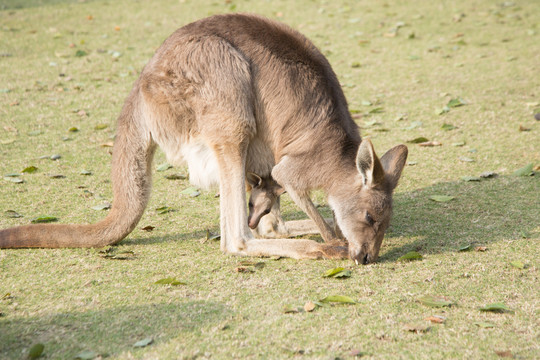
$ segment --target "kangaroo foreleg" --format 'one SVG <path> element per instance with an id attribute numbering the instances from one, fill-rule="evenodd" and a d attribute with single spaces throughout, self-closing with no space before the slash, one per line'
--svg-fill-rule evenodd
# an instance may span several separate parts
<path id="1" fill-rule="evenodd" d="M 290 189 L 285 187 L 294 202 L 314 221 L 321 234 L 321 235 L 325 242 L 332 242 L 337 239 L 336 235 L 334 231 L 324 219 L 320 214 L 315 206 L 307 194 L 298 193 L 294 189 Z"/>

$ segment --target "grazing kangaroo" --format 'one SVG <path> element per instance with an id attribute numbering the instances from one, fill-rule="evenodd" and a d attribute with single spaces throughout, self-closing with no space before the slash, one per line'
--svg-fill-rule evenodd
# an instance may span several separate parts
<path id="1" fill-rule="evenodd" d="M 369 140 L 361 141 L 358 128 L 349 114 L 347 103 L 336 76 L 327 60 L 315 46 L 301 34 L 282 24 L 254 15 L 231 14 L 214 16 L 191 23 L 177 30 L 160 46 L 135 83 L 119 115 L 112 159 L 113 206 L 108 215 L 98 223 L 85 225 L 42 224 L 16 227 L 0 230 L 0 247 L 98 247 L 118 243 L 135 228 L 148 202 L 151 185 L 151 165 L 156 146 L 161 146 L 171 163 L 187 162 L 192 182 L 202 187 L 219 183 L 220 197 L 221 250 L 226 253 L 251 256 L 276 255 L 297 258 L 343 258 L 348 256 L 357 263 L 367 264 L 376 260 L 391 215 L 393 190 L 397 184 L 407 157 L 407 148 L 403 145 L 395 146 L 378 159 Z M 335 233 L 322 218 L 309 198 L 310 190 L 324 189 L 339 226 L 348 242 L 348 248 L 302 239 L 254 239 L 248 227 L 246 207 L 245 178 L 248 171 L 265 177 L 271 176 L 287 191 L 295 203 L 315 221 L 325 240 L 335 238 Z"/>

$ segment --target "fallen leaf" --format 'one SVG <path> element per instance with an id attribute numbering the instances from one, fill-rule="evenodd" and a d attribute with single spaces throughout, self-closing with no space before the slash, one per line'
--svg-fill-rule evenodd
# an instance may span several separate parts
<path id="1" fill-rule="evenodd" d="M 161 206 L 163 207 L 156 208 L 156 210 L 160 215 L 165 214 L 167 213 L 176 211 L 176 210 L 170 207 L 166 206 Z"/>
<path id="2" fill-rule="evenodd" d="M 475 160 L 471 158 L 467 157 L 462 157 L 464 156 L 460 157 L 459 156 L 459 160 L 463 162 L 474 162 Z"/>
<path id="3" fill-rule="evenodd" d="M 437 116 L 438 115 L 441 115 L 449 112 L 450 110 L 451 109 L 447 106 L 445 106 L 439 110 L 436 111 Z"/>
<path id="4" fill-rule="evenodd" d="M 145 347 L 153 343 L 153 338 L 147 338 L 140 340 L 136 342 L 133 346 L 134 347 Z"/>
<path id="5" fill-rule="evenodd" d="M 153 284 L 165 284 L 174 286 L 181 285 L 186 285 L 186 283 L 178 280 L 177 279 L 173 277 L 168 277 L 170 278 L 164 278 L 157 281 Z"/>
<path id="6" fill-rule="evenodd" d="M 17 177 L 11 177 L 7 176 L 5 177 L 4 178 L 4 179 L 10 182 L 18 184 L 24 183 L 24 180 Z"/>
<path id="7" fill-rule="evenodd" d="M 165 178 L 169 180 L 183 180 L 187 178 L 185 175 L 179 174 L 169 174 L 171 175 L 166 175 Z"/>
<path id="8" fill-rule="evenodd" d="M 460 252 L 464 252 L 472 250 L 472 246 L 470 244 L 459 248 L 458 251 Z"/>
<path id="9" fill-rule="evenodd" d="M 468 182 L 476 182 L 481 181 L 481 177 L 468 176 L 465 176 L 461 177 L 462 180 Z"/>
<path id="10" fill-rule="evenodd" d="M 533 163 L 531 163 L 517 170 L 512 174 L 515 176 L 529 176 L 534 174 L 533 169 Z"/>
<path id="11" fill-rule="evenodd" d="M 249 266 L 240 266 L 235 268 L 235 271 L 239 273 L 254 273 L 255 271 L 255 269 L 253 267 Z"/>
<path id="12" fill-rule="evenodd" d="M 444 123 L 441 127 L 442 130 L 449 131 L 457 128 L 455 127 L 457 126 L 455 126 L 451 124 Z"/>
<path id="13" fill-rule="evenodd" d="M 77 132 L 80 130 L 76 127 L 71 127 L 67 130 L 70 132 Z"/>
<path id="14" fill-rule="evenodd" d="M 173 167 L 173 166 L 167 163 L 164 163 L 162 164 L 158 166 L 157 166 L 156 170 L 160 172 L 165 171 Z"/>
<path id="15" fill-rule="evenodd" d="M 364 127 L 370 127 L 378 124 L 377 120 L 372 120 L 370 121 L 365 121 L 364 123 Z"/>
<path id="16" fill-rule="evenodd" d="M 454 305 L 454 303 L 446 298 L 445 297 L 429 295 L 426 295 L 419 298 L 418 297 L 418 301 L 424 305 L 431 307 L 449 307 L 453 305 Z"/>
<path id="17" fill-rule="evenodd" d="M 436 315 L 434 316 L 430 316 L 425 318 L 424 320 L 429 321 L 432 323 L 435 323 L 440 324 L 444 323 L 445 319 L 445 318 L 441 316 Z"/>
<path id="18" fill-rule="evenodd" d="M 282 310 L 284 314 L 293 313 L 297 313 L 301 312 L 301 309 L 304 310 L 301 308 L 300 308 L 290 305 L 285 305 Z"/>
<path id="19" fill-rule="evenodd" d="M 61 179 L 66 178 L 66 176 L 61 174 L 53 174 L 49 175 L 50 178 L 55 179 Z"/>
<path id="20" fill-rule="evenodd" d="M 31 220 L 31 223 L 47 223 L 54 222 L 58 221 L 58 218 L 49 216 L 40 216 L 42 217 L 37 217 Z"/>
<path id="21" fill-rule="evenodd" d="M 438 202 L 448 202 L 456 198 L 454 196 L 440 195 L 433 195 L 429 197 L 429 199 Z"/>
<path id="22" fill-rule="evenodd" d="M 506 312 L 513 313 L 514 311 L 506 306 L 504 303 L 492 303 L 478 309 L 481 311 L 488 312 L 504 313 Z"/>
<path id="23" fill-rule="evenodd" d="M 427 141 L 425 142 L 418 143 L 419 146 L 428 147 L 440 146 L 443 144 L 437 141 Z"/>
<path id="24" fill-rule="evenodd" d="M 461 147 L 465 145 L 465 142 L 455 142 L 457 143 L 453 143 L 450 145 L 457 147 Z"/>
<path id="25" fill-rule="evenodd" d="M 494 328 L 495 326 L 494 324 L 487 322 L 475 322 L 474 325 L 475 325 L 482 328 Z"/>
<path id="26" fill-rule="evenodd" d="M 525 269 L 527 265 L 522 262 L 518 260 L 514 260 L 516 261 L 511 261 L 510 264 L 512 266 L 519 269 Z"/>
<path id="27" fill-rule="evenodd" d="M 424 333 L 428 332 L 431 328 L 430 326 L 423 324 L 406 324 L 404 327 L 405 330 L 411 332 L 418 333 L 416 334 Z"/>
<path id="28" fill-rule="evenodd" d="M 308 301 L 304 306 L 304 310 L 307 312 L 311 312 L 316 309 L 317 305 L 313 302 L 312 301 Z"/>
<path id="29" fill-rule="evenodd" d="M 448 101 L 447 105 L 449 108 L 453 108 L 463 106 L 467 104 L 462 98 L 458 97 L 459 98 L 454 98 Z"/>
<path id="30" fill-rule="evenodd" d="M 220 240 L 220 234 L 212 234 L 207 228 L 206 233 L 206 240 Z"/>
<path id="31" fill-rule="evenodd" d="M 337 267 L 337 268 L 330 269 L 326 271 L 323 275 L 323 277 L 330 277 L 344 270 L 345 269 L 341 267 Z"/>
<path id="32" fill-rule="evenodd" d="M 25 168 L 22 170 L 22 173 L 30 173 L 28 174 L 36 172 L 38 169 L 38 168 L 34 166 L 30 166 Z"/>
<path id="33" fill-rule="evenodd" d="M 396 260 L 399 261 L 409 261 L 420 260 L 423 258 L 422 255 L 415 251 L 411 251 L 403 255 Z"/>
<path id="34" fill-rule="evenodd" d="M 81 175 L 88 176 L 92 175 L 92 172 L 88 170 L 81 170 L 79 174 Z"/>
<path id="35" fill-rule="evenodd" d="M 111 260 L 132 260 L 136 258 L 136 256 L 134 252 L 130 250 L 120 251 L 121 252 L 116 252 L 116 248 L 112 247 L 104 251 L 100 251 L 101 257 Z"/>
<path id="36" fill-rule="evenodd" d="M 43 353 L 45 347 L 43 344 L 39 343 L 32 346 L 29 351 L 28 358 L 31 359 L 36 359 L 40 357 Z"/>
<path id="37" fill-rule="evenodd" d="M 510 350 L 500 351 L 495 350 L 495 353 L 500 357 L 508 358 L 512 358 L 514 357 L 511 351 Z"/>
<path id="38" fill-rule="evenodd" d="M 91 209 L 96 210 L 98 211 L 111 209 L 112 205 L 109 203 L 105 203 L 91 207 Z"/>
<path id="39" fill-rule="evenodd" d="M 475 247 L 475 251 L 479 252 L 483 252 L 487 251 L 487 247 L 485 246 L 477 246 L 479 247 Z"/>
<path id="40" fill-rule="evenodd" d="M 525 127 L 521 125 L 519 125 L 519 131 L 523 132 L 527 132 L 531 130 L 530 128 Z"/>
<path id="41" fill-rule="evenodd" d="M 49 157 L 51 161 L 52 160 L 55 161 L 60 159 L 61 157 L 62 156 L 58 154 L 54 154 Z"/>
<path id="42" fill-rule="evenodd" d="M 144 231 L 150 232 L 154 230 L 155 228 L 156 227 L 152 226 L 148 225 L 150 226 L 146 226 L 141 229 Z"/>
<path id="43" fill-rule="evenodd" d="M 350 297 L 341 295 L 331 295 L 319 300 L 322 303 L 339 303 L 354 304 L 358 303 L 355 300 Z"/>
<path id="44" fill-rule="evenodd" d="M 196 197 L 200 195 L 200 193 L 198 189 L 194 187 L 189 187 L 180 192 L 182 194 L 188 195 L 191 197 Z"/>
<path id="45" fill-rule="evenodd" d="M 108 128 L 109 125 L 107 124 L 98 124 L 93 128 L 96 130 L 102 130 Z"/>
<path id="46" fill-rule="evenodd" d="M 385 110 L 381 107 L 376 107 L 378 108 L 374 108 L 369 111 L 368 110 L 368 114 L 374 114 L 383 113 L 384 111 Z"/>
<path id="47" fill-rule="evenodd" d="M 6 217 L 11 218 L 19 218 L 23 217 L 22 215 L 13 210 L 7 210 L 3 213 L 5 213 Z"/>
<path id="48" fill-rule="evenodd" d="M 361 351 L 362 350 L 356 349 L 352 349 L 350 353 L 350 356 L 359 358 L 365 356 L 369 355 L 369 353 Z"/>
<path id="49" fill-rule="evenodd" d="M 75 359 L 84 360 L 91 360 L 95 359 L 98 355 L 98 354 L 92 351 L 88 350 L 84 350 L 75 356 Z"/>
<path id="50" fill-rule="evenodd" d="M 411 143 L 416 144 L 427 142 L 430 140 L 424 137 L 418 137 L 411 140 L 407 141 L 407 143 Z"/>
<path id="51" fill-rule="evenodd" d="M 484 178 L 494 178 L 498 176 L 498 174 L 494 172 L 484 172 L 480 174 L 479 177 Z"/>
<path id="52" fill-rule="evenodd" d="M 424 124 L 420 121 L 413 121 L 409 126 L 404 128 L 406 130 L 412 130 L 416 128 L 420 127 Z"/>
<path id="53" fill-rule="evenodd" d="M 114 146 L 114 142 L 113 141 L 109 141 L 111 142 L 108 142 L 100 144 L 101 147 L 112 148 Z"/>

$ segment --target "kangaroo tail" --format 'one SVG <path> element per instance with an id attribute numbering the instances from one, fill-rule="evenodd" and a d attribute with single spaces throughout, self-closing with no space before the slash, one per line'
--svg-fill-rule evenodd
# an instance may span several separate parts
<path id="1" fill-rule="evenodd" d="M 144 123 L 144 115 L 142 97 L 136 84 L 126 102 L 118 119 L 117 134 L 113 148 L 112 167 L 113 202 L 111 210 L 106 218 L 94 224 L 83 225 L 67 224 L 39 224 L 14 227 L 0 230 L 0 248 L 26 248 L 37 247 L 41 248 L 100 247 L 117 243 L 125 237 L 134 229 L 141 217 L 148 202 L 151 189 L 151 166 L 155 148 L 155 144 L 152 140 L 150 133 Z"/>

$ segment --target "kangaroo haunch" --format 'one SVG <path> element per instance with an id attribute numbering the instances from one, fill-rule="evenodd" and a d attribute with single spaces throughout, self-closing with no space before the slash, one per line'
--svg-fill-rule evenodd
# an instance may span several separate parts
<path id="1" fill-rule="evenodd" d="M 155 149 L 159 145 L 172 163 L 187 162 L 191 181 L 198 186 L 207 187 L 218 183 L 221 196 L 221 248 L 225 253 L 244 255 L 277 255 L 298 258 L 342 258 L 348 256 L 358 263 L 375 262 L 391 216 L 393 190 L 396 186 L 407 157 L 407 149 L 403 144 L 392 148 L 378 159 L 369 140 L 362 141 L 357 127 L 348 111 L 347 103 L 336 76 L 327 60 L 311 42 L 299 33 L 284 25 L 258 16 L 234 14 L 209 17 L 181 27 L 167 39 L 144 68 L 126 100 L 118 120 L 112 160 L 113 205 L 108 215 L 98 223 L 86 225 L 43 224 L 22 226 L 0 230 L 0 247 L 101 247 L 119 242 L 133 230 L 141 217 L 149 199 L 151 183 L 151 165 Z M 245 179 L 248 172 L 272 178 L 288 193 L 295 203 L 313 219 L 327 243 L 298 239 L 255 239 L 249 229 L 246 208 Z M 324 189 L 336 218 L 337 225 L 348 242 L 347 247 L 332 244 L 336 232 L 322 219 L 309 197 L 310 190 Z"/>

